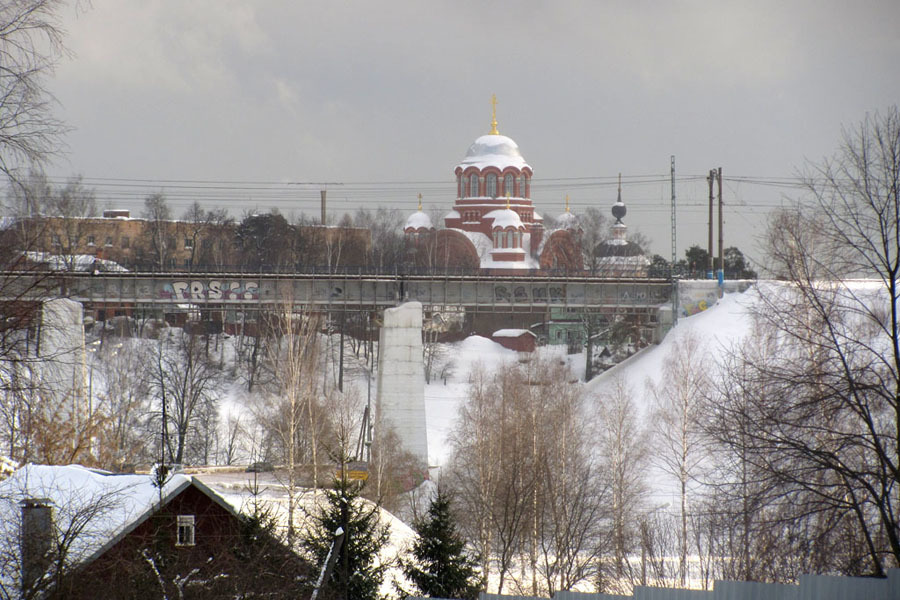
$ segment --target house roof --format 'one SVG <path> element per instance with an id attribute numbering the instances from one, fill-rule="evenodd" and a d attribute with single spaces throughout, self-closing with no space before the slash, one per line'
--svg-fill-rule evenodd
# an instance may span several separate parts
<path id="1" fill-rule="evenodd" d="M 21 501 L 28 499 L 47 499 L 53 508 L 53 518 L 58 530 L 71 533 L 78 530 L 69 548 L 70 566 L 89 563 L 103 554 L 156 512 L 192 485 L 230 513 L 237 516 L 235 509 L 215 492 L 195 478 L 180 474 L 171 475 L 161 490 L 154 485 L 154 478 L 150 475 L 121 475 L 75 465 L 53 466 L 28 464 L 18 469 L 7 479 L 0 483 L 0 544 L 11 544 L 10 548 L 2 548 L 18 556 L 21 515 Z M 0 571 L 0 583 L 7 585 L 18 576 L 4 569 Z"/>

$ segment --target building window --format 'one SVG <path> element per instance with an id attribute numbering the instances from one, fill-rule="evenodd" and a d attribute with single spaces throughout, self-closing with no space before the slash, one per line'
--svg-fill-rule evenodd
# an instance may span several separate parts
<path id="1" fill-rule="evenodd" d="M 107 236 L 105 242 L 105 246 L 110 247 L 113 245 L 113 240 L 112 236 Z"/>
<path id="2" fill-rule="evenodd" d="M 129 237 L 127 236 L 122 236 L 121 241 L 121 246 L 124 248 L 129 248 L 130 242 Z"/>
<path id="3" fill-rule="evenodd" d="M 475 173 L 469 176 L 469 192 L 468 197 L 476 197 L 479 195 L 478 184 L 479 184 L 478 177 Z"/>
<path id="4" fill-rule="evenodd" d="M 166 242 L 166 248 L 171 249 L 173 250 L 177 248 L 176 244 L 176 240 L 175 238 L 170 236 L 171 237 L 167 237 Z"/>
<path id="5" fill-rule="evenodd" d="M 515 196 L 514 185 L 514 176 L 511 174 L 506 174 L 504 178 L 504 194 L 510 196 Z"/>
<path id="6" fill-rule="evenodd" d="M 526 198 L 527 198 L 526 189 L 526 180 L 525 175 L 522 175 L 520 179 L 519 188 L 519 197 Z"/>
<path id="7" fill-rule="evenodd" d="M 95 244 L 95 237 L 94 235 L 91 235 L 87 236 L 87 245 L 90 246 L 94 246 Z"/>
<path id="8" fill-rule="evenodd" d="M 495 231 L 493 233 L 493 247 L 496 248 L 498 247 L 498 233 L 499 232 Z"/>
<path id="9" fill-rule="evenodd" d="M 497 176 L 494 174 L 488 174 L 486 181 L 486 195 L 492 198 L 497 198 Z"/>
<path id="10" fill-rule="evenodd" d="M 194 515 L 177 515 L 177 527 L 176 546 L 195 546 L 195 519 Z"/>
<path id="11" fill-rule="evenodd" d="M 54 246 L 60 246 L 61 244 L 60 236 L 57 234 L 53 234 L 51 237 L 51 241 Z"/>
<path id="12" fill-rule="evenodd" d="M 190 249 L 193 247 L 193 243 L 191 239 L 191 238 L 186 237 L 184 240 L 184 248 L 186 249 Z"/>
<path id="13" fill-rule="evenodd" d="M 513 248 L 515 247 L 514 242 L 515 244 L 515 233 L 511 231 L 507 232 L 507 243 L 508 247 Z"/>

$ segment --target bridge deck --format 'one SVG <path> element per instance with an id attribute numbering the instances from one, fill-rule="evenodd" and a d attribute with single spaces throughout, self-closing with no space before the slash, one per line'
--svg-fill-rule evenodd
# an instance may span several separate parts
<path id="1" fill-rule="evenodd" d="M 668 279 L 618 279 L 578 276 L 570 277 L 457 275 L 435 276 L 418 275 L 320 274 L 264 274 L 258 275 L 215 273 L 130 273 L 85 273 L 0 273 L 7 283 L 3 286 L 0 300 L 62 296 L 88 304 L 167 306 L 175 307 L 185 304 L 204 306 L 267 307 L 286 304 L 334 309 L 379 308 L 394 306 L 401 300 L 417 300 L 428 306 L 462 307 L 479 311 L 529 311 L 553 308 L 644 310 L 670 301 L 672 284 Z"/>

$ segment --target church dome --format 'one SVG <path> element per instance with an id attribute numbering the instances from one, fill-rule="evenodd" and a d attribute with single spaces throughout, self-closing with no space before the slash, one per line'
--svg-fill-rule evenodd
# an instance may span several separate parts
<path id="1" fill-rule="evenodd" d="M 425 229 L 430 230 L 434 229 L 430 218 L 427 214 L 420 210 L 410 215 L 405 224 L 404 230 L 414 230 Z"/>
<path id="2" fill-rule="evenodd" d="M 473 166 L 479 169 L 492 166 L 502 170 L 511 167 L 521 170 L 530 167 L 525 161 L 516 142 L 509 137 L 497 134 L 489 134 L 478 137 L 469 148 L 465 156 L 458 166 L 464 170 Z"/>
<path id="3" fill-rule="evenodd" d="M 559 215 L 556 220 L 559 227 L 563 229 L 577 229 L 578 225 L 576 216 L 570 212 L 567 211 Z"/>
<path id="4" fill-rule="evenodd" d="M 510 227 L 518 229 L 524 229 L 524 225 L 519 216 L 514 210 L 507 208 L 492 211 L 484 215 L 484 219 L 493 219 L 492 229 L 498 228 L 503 229 Z"/>

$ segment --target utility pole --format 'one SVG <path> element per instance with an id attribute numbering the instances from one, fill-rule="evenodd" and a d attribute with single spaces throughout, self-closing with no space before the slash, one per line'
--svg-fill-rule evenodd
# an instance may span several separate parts
<path id="1" fill-rule="evenodd" d="M 675 157 L 671 154 L 670 161 L 670 167 L 671 209 L 671 252 L 670 275 L 672 282 L 672 326 L 676 325 L 678 317 L 677 311 L 678 303 L 677 298 L 678 286 L 675 271 L 675 267 L 677 259 L 676 226 L 676 202 L 675 179 Z"/>
<path id="2" fill-rule="evenodd" d="M 712 280 L 714 276 L 714 258 L 713 233 L 714 229 L 713 214 L 714 192 L 713 188 L 716 170 L 710 170 L 707 178 L 709 190 L 709 206 L 708 229 L 708 255 L 707 278 Z"/>
<path id="3" fill-rule="evenodd" d="M 717 170 L 718 198 L 718 250 L 719 254 L 718 267 L 718 273 L 719 295 L 721 297 L 723 293 L 724 283 L 724 264 L 723 241 L 723 210 L 722 169 L 720 166 Z"/>
<path id="4" fill-rule="evenodd" d="M 326 197 L 327 191 L 324 189 L 320 190 L 321 208 L 321 225 L 326 225 Z"/>

